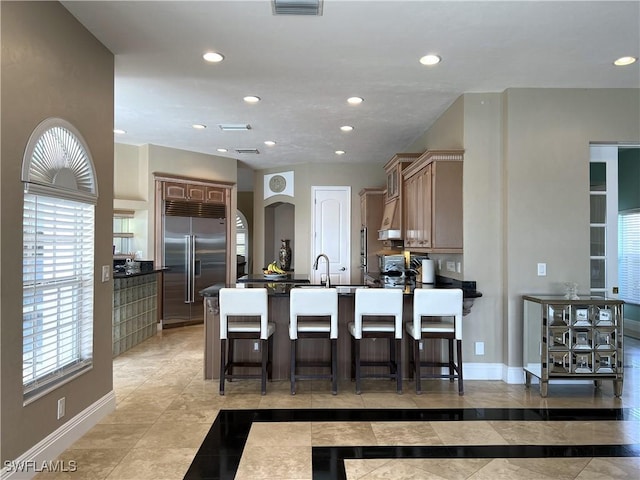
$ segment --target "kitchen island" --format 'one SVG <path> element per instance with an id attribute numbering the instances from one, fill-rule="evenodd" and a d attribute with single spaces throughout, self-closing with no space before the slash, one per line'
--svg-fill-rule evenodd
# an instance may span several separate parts
<path id="1" fill-rule="evenodd" d="M 273 358 L 273 380 L 289 380 L 290 344 L 288 331 L 289 315 L 289 294 L 292 288 L 310 287 L 308 277 L 297 275 L 273 279 L 259 275 L 241 277 L 236 284 L 227 286 L 239 288 L 267 288 L 269 303 L 269 320 L 276 323 Z M 199 292 L 204 297 L 205 319 L 205 354 L 204 377 L 208 379 L 219 379 L 220 357 L 218 290 L 226 285 L 217 283 Z M 354 319 L 355 288 L 383 288 L 383 285 L 337 285 L 338 295 L 339 332 L 338 339 L 338 374 L 340 379 L 350 379 L 350 335 L 346 325 Z M 393 287 L 403 289 L 403 322 L 412 321 L 413 303 L 413 293 L 416 288 L 461 288 L 456 282 L 439 276 L 440 285 L 425 285 L 408 280 L 405 285 Z M 329 343 L 320 339 L 304 339 L 299 355 L 300 360 L 309 360 L 329 357 Z M 379 361 L 385 360 L 388 353 L 386 344 L 371 339 L 363 342 L 361 350 L 362 356 L 368 360 Z M 259 361 L 260 351 L 254 348 L 253 342 L 241 342 L 236 349 L 236 359 L 243 361 Z M 468 282 L 468 290 L 462 290 L 469 309 L 473 300 L 483 295 L 475 289 L 475 282 Z M 434 348 L 427 351 L 434 360 L 440 356 L 440 342 L 434 342 Z M 403 344 L 403 370 L 407 372 L 408 358 L 408 350 Z M 323 288 L 318 285 L 313 288 Z"/>

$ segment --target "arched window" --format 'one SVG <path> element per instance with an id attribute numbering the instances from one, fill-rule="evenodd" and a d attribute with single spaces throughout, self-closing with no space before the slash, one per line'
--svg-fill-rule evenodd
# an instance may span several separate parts
<path id="1" fill-rule="evenodd" d="M 24 184 L 23 227 L 23 386 L 25 400 L 32 400 L 91 368 L 93 356 L 93 306 L 95 205 L 97 201 L 97 186 L 94 166 L 87 146 L 79 132 L 70 124 L 62 119 L 50 118 L 38 125 L 29 139 L 23 159 L 22 180 Z"/>
<path id="2" fill-rule="evenodd" d="M 240 263 L 240 256 L 244 258 L 245 265 L 244 272 L 238 271 L 238 275 L 248 272 L 249 258 L 249 234 L 247 221 L 245 216 L 238 209 L 236 216 L 236 254 L 238 257 L 238 262 Z"/>

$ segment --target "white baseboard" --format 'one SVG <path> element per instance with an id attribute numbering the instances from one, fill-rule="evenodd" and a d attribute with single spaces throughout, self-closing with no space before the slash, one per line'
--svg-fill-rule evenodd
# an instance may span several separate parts
<path id="1" fill-rule="evenodd" d="M 0 472 L 0 480 L 17 480 L 30 479 L 46 468 L 68 468 L 69 465 L 57 465 L 52 461 L 55 459 L 107 415 L 115 410 L 116 402 L 115 393 L 113 390 L 74 417 L 31 448 L 15 460 L 9 461 L 9 465 L 5 464 Z"/>
<path id="2" fill-rule="evenodd" d="M 502 373 L 503 365 L 498 363 L 473 363 L 463 362 L 463 372 L 464 380 L 503 380 Z"/>

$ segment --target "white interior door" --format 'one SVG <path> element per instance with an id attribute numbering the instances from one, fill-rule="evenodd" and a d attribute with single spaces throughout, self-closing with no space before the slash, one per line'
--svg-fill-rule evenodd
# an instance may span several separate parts
<path id="1" fill-rule="evenodd" d="M 330 280 L 333 285 L 350 283 L 350 270 L 351 260 L 350 247 L 351 243 L 350 234 L 351 188 L 347 186 L 312 186 L 312 235 L 313 241 L 311 265 L 317 256 L 323 253 L 329 258 L 330 274 Z M 312 283 L 319 283 L 325 279 L 326 273 L 325 259 L 321 258 L 317 270 L 311 269 L 311 277 Z"/>

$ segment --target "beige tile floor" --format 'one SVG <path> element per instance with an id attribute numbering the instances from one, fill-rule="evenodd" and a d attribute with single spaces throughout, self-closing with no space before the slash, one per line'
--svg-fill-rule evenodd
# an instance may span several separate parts
<path id="1" fill-rule="evenodd" d="M 426 383 L 420 396 L 415 395 L 407 382 L 404 395 L 397 395 L 391 382 L 372 380 L 363 384 L 363 395 L 354 395 L 351 382 L 341 382 L 338 396 L 331 395 L 328 382 L 300 382 L 297 395 L 291 397 L 287 381 L 268 384 L 268 394 L 261 397 L 257 381 L 238 381 L 228 385 L 226 396 L 219 396 L 217 383 L 203 380 L 203 326 L 191 326 L 164 331 L 113 360 L 117 408 L 60 456 L 59 460 L 76 461 L 77 472 L 38 474 L 37 480 L 69 478 L 76 480 L 163 479 L 169 480 L 182 479 L 201 443 L 220 409 L 293 408 L 433 408 L 521 407 L 600 408 L 640 407 L 640 341 L 627 343 L 624 395 L 620 400 L 613 396 L 611 382 L 604 382 L 601 391 L 584 384 L 550 384 L 548 398 L 541 398 L 536 386 L 528 390 L 522 385 L 508 385 L 499 381 L 465 381 L 465 395 L 459 398 L 455 384 L 437 381 Z M 462 422 L 329 422 L 253 424 L 236 477 L 240 479 L 311 479 L 311 446 L 352 445 L 464 445 L 640 443 L 640 419 L 636 421 L 606 422 L 549 422 L 475 421 L 466 425 Z M 522 458 L 518 459 L 467 459 L 463 460 L 413 459 L 345 460 L 345 466 L 349 479 L 541 479 L 575 479 L 640 478 L 640 458 Z"/>

